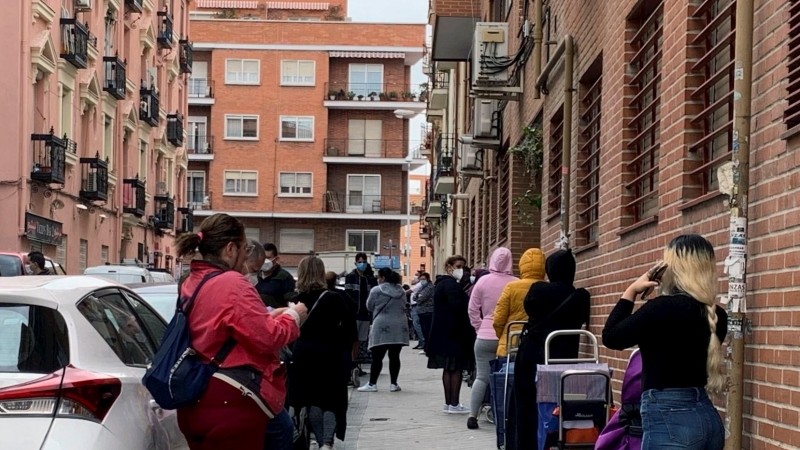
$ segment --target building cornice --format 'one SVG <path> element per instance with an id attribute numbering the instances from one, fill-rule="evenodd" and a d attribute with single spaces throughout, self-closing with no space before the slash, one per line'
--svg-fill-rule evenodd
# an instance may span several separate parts
<path id="1" fill-rule="evenodd" d="M 245 211 L 236 211 L 194 210 L 194 216 L 198 216 L 207 217 L 219 213 L 223 213 L 233 217 L 242 218 L 269 219 L 320 219 L 325 220 L 330 219 L 366 221 L 403 221 L 407 220 L 409 216 L 405 214 L 369 214 L 347 213 L 313 213 L 291 212 L 267 212 Z M 412 214 L 410 217 L 412 222 L 419 222 L 419 217 Z"/>

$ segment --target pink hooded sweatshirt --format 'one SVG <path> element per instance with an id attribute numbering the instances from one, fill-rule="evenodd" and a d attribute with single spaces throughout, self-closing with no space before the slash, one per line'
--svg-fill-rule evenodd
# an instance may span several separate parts
<path id="1" fill-rule="evenodd" d="M 506 285 L 511 282 L 519 279 L 513 275 L 513 257 L 510 250 L 501 246 L 491 254 L 489 268 L 490 273 L 481 277 L 475 285 L 471 293 L 469 305 L 469 316 L 471 324 L 476 330 L 478 339 L 489 340 L 498 340 L 493 324 L 494 311 L 498 301 Z"/>

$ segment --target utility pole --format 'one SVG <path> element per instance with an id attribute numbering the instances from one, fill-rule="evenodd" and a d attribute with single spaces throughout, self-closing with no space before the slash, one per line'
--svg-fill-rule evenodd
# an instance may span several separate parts
<path id="1" fill-rule="evenodd" d="M 729 313 L 728 333 L 731 334 L 728 369 L 729 381 L 725 424 L 727 437 L 724 450 L 742 450 L 743 379 L 745 335 L 749 326 L 746 314 L 746 276 L 747 244 L 751 107 L 754 0 L 737 0 L 736 9 L 736 26 L 733 105 L 734 117 L 732 144 L 732 163 L 720 170 L 728 173 L 731 181 L 730 206 L 729 255 L 725 262 L 725 271 L 729 277 L 727 298 Z"/>

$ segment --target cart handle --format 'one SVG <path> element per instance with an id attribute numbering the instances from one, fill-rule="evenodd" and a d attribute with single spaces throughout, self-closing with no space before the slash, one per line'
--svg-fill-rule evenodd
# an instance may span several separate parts
<path id="1" fill-rule="evenodd" d="M 522 330 L 515 331 L 511 331 L 512 327 L 523 327 L 529 322 L 525 321 L 513 321 L 506 324 L 505 329 L 506 339 L 507 355 L 517 352 L 519 345 L 513 346 L 512 343 L 514 338 L 521 335 Z M 517 344 L 520 341 L 517 339 Z"/>
<path id="2" fill-rule="evenodd" d="M 545 364 L 564 364 L 577 363 L 592 362 L 596 363 L 599 359 L 599 350 L 597 338 L 594 334 L 587 330 L 558 330 L 550 333 L 547 337 L 545 343 Z M 593 358 L 585 358 L 551 359 L 550 356 L 550 346 L 552 339 L 561 336 L 587 336 L 592 346 L 593 354 Z"/>

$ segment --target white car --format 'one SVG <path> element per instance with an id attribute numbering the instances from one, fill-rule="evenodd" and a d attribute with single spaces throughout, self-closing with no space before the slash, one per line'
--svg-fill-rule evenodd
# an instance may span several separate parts
<path id="1" fill-rule="evenodd" d="M 0 449 L 29 450 L 166 450 L 189 449 L 178 427 L 176 412 L 161 409 L 140 381 L 166 329 L 166 323 L 149 305 L 125 287 L 99 277 L 85 276 L 5 277 L 0 284 Z"/>
<path id="2" fill-rule="evenodd" d="M 102 265 L 103 266 L 90 267 L 84 270 L 84 275 L 91 275 L 104 278 L 120 284 L 147 283 L 153 283 L 155 280 L 150 271 L 144 268 L 132 266 Z"/>

